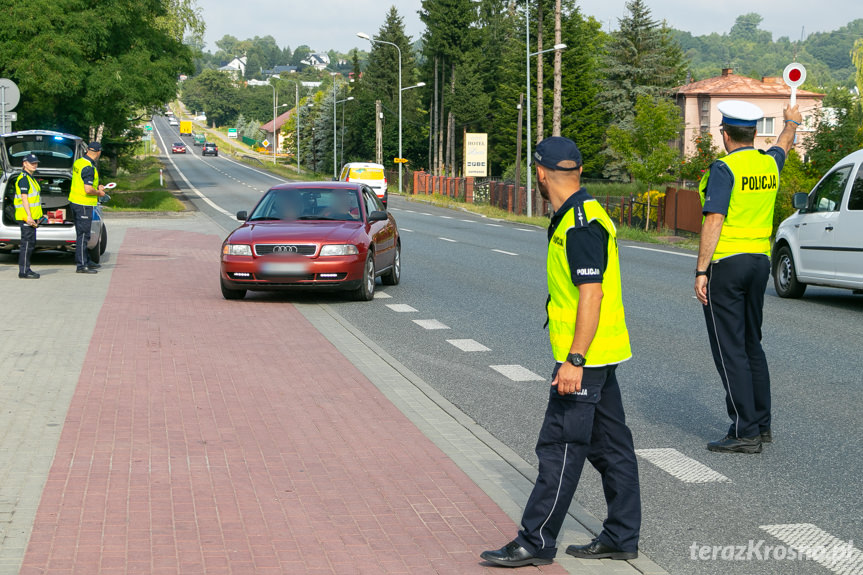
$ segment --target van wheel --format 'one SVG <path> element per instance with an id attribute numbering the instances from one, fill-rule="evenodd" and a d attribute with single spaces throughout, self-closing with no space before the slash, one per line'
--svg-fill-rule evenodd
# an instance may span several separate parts
<path id="1" fill-rule="evenodd" d="M 102 229 L 99 248 L 100 254 L 104 254 L 106 250 L 107 246 L 107 228 L 103 223 Z"/>
<path id="2" fill-rule="evenodd" d="M 774 260 L 773 269 L 774 286 L 777 293 L 780 297 L 787 298 L 800 298 L 804 293 L 806 289 L 806 284 L 799 282 L 796 276 L 796 268 L 789 246 L 783 246 L 778 250 Z"/>

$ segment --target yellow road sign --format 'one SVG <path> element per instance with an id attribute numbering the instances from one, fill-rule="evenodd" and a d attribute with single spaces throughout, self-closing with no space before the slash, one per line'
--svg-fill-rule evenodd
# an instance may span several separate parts
<path id="1" fill-rule="evenodd" d="M 405 158 L 394 158 L 394 163 L 406 163 L 409 161 Z"/>

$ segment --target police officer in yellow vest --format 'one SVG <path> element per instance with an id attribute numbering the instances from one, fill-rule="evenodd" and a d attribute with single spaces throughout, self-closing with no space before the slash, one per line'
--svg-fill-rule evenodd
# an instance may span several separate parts
<path id="1" fill-rule="evenodd" d="M 702 304 L 714 361 L 725 390 L 727 412 L 732 422 L 725 438 L 707 444 L 710 451 L 732 453 L 761 453 L 763 443 L 772 442 L 770 381 L 767 361 L 761 344 L 764 295 L 769 276 L 774 207 L 780 174 L 802 118 L 796 106 L 784 109 L 784 127 L 775 145 L 765 151 L 754 149 L 757 121 L 764 117 L 761 109 L 750 103 L 732 100 L 721 102 L 718 107 L 722 117 L 721 131 L 727 155 L 712 164 L 700 183 L 704 218 L 696 270 L 695 295 Z"/>
<path id="2" fill-rule="evenodd" d="M 76 234 L 76 273 L 95 274 L 100 265 L 90 261 L 87 247 L 90 237 L 94 209 L 98 202 L 99 197 L 105 196 L 104 186 L 100 185 L 97 164 L 102 149 L 100 142 L 91 142 L 88 146 L 87 153 L 73 164 L 73 172 L 69 200 L 75 224 Z"/>
<path id="3" fill-rule="evenodd" d="M 19 222 L 21 230 L 21 242 L 19 248 L 19 279 L 40 279 L 40 274 L 31 270 L 30 264 L 36 241 L 36 232 L 37 224 L 43 214 L 41 205 L 40 186 L 33 176 L 38 166 L 39 160 L 37 156 L 31 153 L 24 157 L 22 164 L 23 169 L 14 182 L 15 197 L 14 195 L 15 220 Z"/>
<path id="4" fill-rule="evenodd" d="M 598 537 L 586 545 L 570 545 L 565 552 L 581 559 L 632 559 L 637 557 L 641 518 L 640 492 L 637 465 L 631 433 L 627 426 L 616 371 L 617 365 L 631 358 L 630 342 L 624 316 L 616 228 L 601 205 L 580 186 L 582 155 L 573 140 L 554 136 L 539 143 L 535 155 L 538 188 L 555 210 L 550 223 L 547 262 L 548 299 L 547 309 L 551 346 L 556 364 L 552 376 L 549 401 L 536 447 L 540 473 L 524 510 L 518 537 L 500 549 L 481 553 L 483 560 L 507 567 L 550 564 L 556 555 L 558 535 L 579 481 L 585 458 L 600 472 L 609 514 Z"/>

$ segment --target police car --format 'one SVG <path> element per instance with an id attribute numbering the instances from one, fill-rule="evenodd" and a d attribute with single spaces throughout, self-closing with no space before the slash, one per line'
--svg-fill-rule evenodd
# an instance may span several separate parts
<path id="1" fill-rule="evenodd" d="M 863 294 L 863 149 L 847 156 L 834 165 L 810 192 L 795 194 L 792 199 L 793 207 L 799 211 L 780 223 L 773 249 L 773 269 L 774 285 L 778 295 L 787 298 L 801 298 L 808 284 L 850 289 Z"/>
<path id="2" fill-rule="evenodd" d="M 86 153 L 86 147 L 81 138 L 73 135 L 44 130 L 31 130 L 0 135 L 0 164 L 2 171 L 0 182 L 0 197 L 2 201 L 2 215 L 0 219 L 0 253 L 8 253 L 18 248 L 20 243 L 20 227 L 14 216 L 14 182 L 22 170 L 22 159 L 29 154 L 35 154 L 40 160 L 34 176 L 41 188 L 40 194 L 45 221 L 38 226 L 36 250 L 59 250 L 74 253 L 76 241 L 76 233 L 68 198 L 71 186 L 72 170 L 74 162 Z M 88 251 L 92 262 L 98 263 L 107 246 L 107 232 L 98 209 L 94 210 Z"/>

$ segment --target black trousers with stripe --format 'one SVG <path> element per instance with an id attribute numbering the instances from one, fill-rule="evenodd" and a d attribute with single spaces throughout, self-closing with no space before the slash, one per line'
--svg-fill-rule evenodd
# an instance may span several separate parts
<path id="1" fill-rule="evenodd" d="M 557 550 L 557 538 L 578 484 L 586 458 L 600 472 L 608 511 L 599 540 L 621 551 L 637 551 L 641 520 L 640 491 L 637 464 L 631 432 L 627 426 L 615 366 L 585 368 L 581 394 L 561 397 L 553 387 L 536 448 L 539 464 L 539 472 L 535 486 L 527 502 L 516 541 L 537 557 L 554 558 Z"/>
<path id="2" fill-rule="evenodd" d="M 703 307 L 713 357 L 725 390 L 727 411 L 731 421 L 728 434 L 737 437 L 754 437 L 771 426 L 771 399 L 769 370 L 761 342 L 764 297 L 770 270 L 770 259 L 764 254 L 738 254 L 711 263 L 708 269 L 707 305 Z"/>

